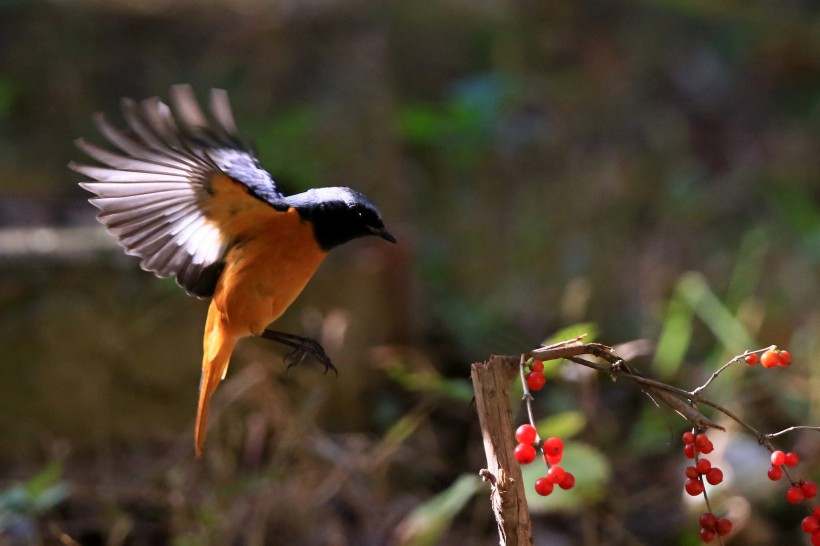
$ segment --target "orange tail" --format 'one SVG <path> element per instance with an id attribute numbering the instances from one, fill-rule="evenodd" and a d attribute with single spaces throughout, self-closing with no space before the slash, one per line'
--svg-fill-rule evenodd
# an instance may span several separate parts
<path id="1" fill-rule="evenodd" d="M 201 454 L 207 433 L 207 424 L 211 398 L 219 384 L 226 374 L 231 354 L 238 338 L 226 331 L 223 323 L 220 319 L 221 313 L 212 300 L 209 310 L 205 330 L 203 344 L 204 349 L 195 432 L 195 453 L 198 458 Z"/>

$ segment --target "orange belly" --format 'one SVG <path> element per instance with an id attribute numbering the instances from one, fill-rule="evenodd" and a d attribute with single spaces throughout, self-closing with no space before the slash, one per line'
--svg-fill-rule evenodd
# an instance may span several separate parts
<path id="1" fill-rule="evenodd" d="M 311 224 L 302 220 L 294 209 L 280 213 L 263 204 L 262 208 L 252 204 L 239 214 L 227 214 L 222 224 L 235 242 L 225 258 L 225 267 L 216 287 L 208 314 L 203 343 L 202 375 L 195 433 L 195 442 L 197 457 L 201 453 L 206 435 L 210 400 L 221 379 L 225 377 L 233 348 L 239 338 L 261 334 L 268 324 L 279 318 L 301 292 L 326 255 L 315 242 Z"/>
<path id="2" fill-rule="evenodd" d="M 242 234 L 241 238 L 228 253 L 225 258 L 226 266 L 216 287 L 212 305 L 217 308 L 224 333 L 237 337 L 260 335 L 267 326 L 281 316 L 301 292 L 326 255 L 315 241 L 310 223 L 303 221 L 294 209 L 287 212 L 266 214 L 264 220 Z"/>

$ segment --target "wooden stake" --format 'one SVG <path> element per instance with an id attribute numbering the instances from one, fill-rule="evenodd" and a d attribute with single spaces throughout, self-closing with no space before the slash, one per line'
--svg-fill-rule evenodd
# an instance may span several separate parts
<path id="1" fill-rule="evenodd" d="M 491 486 L 491 504 L 497 523 L 501 546 L 524 546 L 533 544 L 532 529 L 520 466 L 512 454 L 515 447 L 509 394 L 512 383 L 519 370 L 519 357 L 491 356 L 488 362 L 472 364 L 471 377 L 475 394 L 475 403 L 482 432 L 484 446 L 488 466 L 479 473 Z"/>

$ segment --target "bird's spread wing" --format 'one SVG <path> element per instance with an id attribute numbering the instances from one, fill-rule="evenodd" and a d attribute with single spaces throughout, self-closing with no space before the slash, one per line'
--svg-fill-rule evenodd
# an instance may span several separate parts
<path id="1" fill-rule="evenodd" d="M 262 169 L 253 153 L 240 142 L 226 92 L 212 89 L 210 99 L 211 123 L 205 115 L 188 85 L 172 87 L 172 109 L 155 98 L 138 102 L 124 98 L 122 108 L 128 129 L 119 131 L 100 114 L 95 119 L 98 129 L 115 150 L 106 150 L 80 139 L 76 146 L 104 166 L 93 166 L 71 163 L 68 167 L 92 179 L 79 185 L 97 195 L 89 201 L 101 211 L 98 217 L 127 253 L 141 258 L 140 266 L 160 277 L 175 276 L 178 283 L 191 294 L 203 297 L 212 295 L 232 235 L 220 228 L 219 218 L 214 217 L 213 197 L 216 185 L 235 184 L 246 191 L 239 192 L 255 205 L 263 201 L 275 209 L 287 209 L 279 202 L 283 196 L 269 173 Z"/>

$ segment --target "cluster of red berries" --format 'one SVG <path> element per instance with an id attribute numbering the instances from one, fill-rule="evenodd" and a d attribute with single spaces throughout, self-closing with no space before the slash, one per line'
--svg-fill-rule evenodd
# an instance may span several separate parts
<path id="1" fill-rule="evenodd" d="M 705 433 L 698 434 L 696 435 L 690 431 L 688 431 L 683 434 L 682 438 L 684 445 L 684 455 L 688 458 L 695 459 L 698 454 L 708 454 L 713 451 L 714 447 L 711 441 Z"/>
<path id="2" fill-rule="evenodd" d="M 811 481 L 800 480 L 791 484 L 786 493 L 786 500 L 792 504 L 797 504 L 816 497 L 818 493 L 818 485 Z M 797 465 L 799 461 L 798 455 L 792 452 L 785 453 L 780 450 L 774 450 L 771 455 L 772 466 L 768 472 L 769 479 L 773 481 L 779 480 L 784 475 L 783 466 L 792 467 Z M 804 518 L 801 523 L 802 530 L 810 536 L 810 541 L 813 546 L 820 546 L 820 507 L 815 507 L 812 514 Z"/>
<path id="3" fill-rule="evenodd" d="M 563 456 L 564 443 L 559 437 L 549 437 L 541 445 L 544 460 L 548 466 L 548 470 L 545 476 L 535 481 L 535 490 L 539 495 L 544 496 L 550 495 L 556 485 L 565 491 L 575 486 L 575 478 L 573 474 L 567 471 L 559 464 Z M 515 448 L 514 455 L 517 461 L 522 464 L 528 464 L 534 461 L 536 456 L 535 445 L 539 443 L 536 429 L 531 424 L 523 424 L 515 431 L 515 436 L 519 443 Z"/>
<path id="4" fill-rule="evenodd" d="M 750 353 L 743 358 L 749 366 L 755 366 L 759 361 L 764 368 L 773 368 L 779 366 L 790 366 L 792 358 L 789 352 L 785 350 L 769 349 L 760 356 L 756 353 Z"/>
<path id="5" fill-rule="evenodd" d="M 546 383 L 546 379 L 544 373 L 544 365 L 542 361 L 538 360 L 533 360 L 531 366 L 527 366 L 530 370 L 525 376 L 528 387 L 530 391 L 537 391 L 542 389 Z"/>
<path id="6" fill-rule="evenodd" d="M 782 451 L 779 450 L 772 452 L 771 459 L 772 466 L 767 473 L 770 480 L 775 481 L 779 480 L 783 475 L 782 466 L 792 467 L 797 465 L 799 461 L 798 455 L 792 452 L 785 453 Z M 795 501 L 799 503 L 802 499 Z"/>
<path id="7" fill-rule="evenodd" d="M 684 453 L 687 458 L 695 460 L 695 464 L 689 466 L 685 469 L 686 481 L 684 487 L 687 493 L 692 496 L 697 496 L 704 493 L 705 489 L 704 480 L 711 485 L 719 485 L 723 480 L 723 472 L 717 467 L 712 465 L 709 460 L 701 456 L 712 452 L 714 447 L 711 441 L 705 433 L 696 434 L 688 430 L 681 436 L 684 444 Z M 732 522 L 727 518 L 717 518 L 712 512 L 706 512 L 699 517 L 701 540 L 706 543 L 711 542 L 717 536 L 724 536 L 730 533 L 732 529 Z"/>
<path id="8" fill-rule="evenodd" d="M 796 504 L 815 497 L 819 491 L 816 482 L 800 480 L 799 482 L 793 483 L 786 493 L 786 498 L 789 503 Z M 797 465 L 799 461 L 798 455 L 792 452 L 785 453 L 779 450 L 772 452 L 771 458 L 772 466 L 767 473 L 770 480 L 775 481 L 779 480 L 783 474 L 782 466 L 792 467 Z"/>
<path id="9" fill-rule="evenodd" d="M 712 512 L 704 512 L 699 518 L 700 527 L 701 527 L 699 534 L 703 542 L 707 543 L 712 541 L 717 536 L 725 536 L 731 532 L 733 526 L 731 521 L 726 518 L 717 518 Z"/>
<path id="10" fill-rule="evenodd" d="M 797 465 L 799 461 L 798 455 L 792 452 L 785 453 L 779 450 L 772 452 L 771 458 L 772 466 L 767 473 L 770 480 L 775 481 L 779 480 L 783 475 L 783 466 L 791 467 Z M 796 504 L 815 497 L 818 492 L 818 485 L 814 482 L 801 480 L 789 488 L 786 493 L 786 498 L 789 503 Z"/>
<path id="11" fill-rule="evenodd" d="M 688 479 L 685 484 L 685 489 L 688 494 L 695 496 L 702 494 L 705 488 L 703 481 L 705 479 L 710 485 L 719 485 L 723 480 L 723 472 L 717 467 L 712 465 L 708 459 L 698 456 L 701 454 L 707 454 L 712 452 L 714 448 L 712 443 L 706 434 L 696 434 L 688 431 L 683 434 L 682 438 L 684 445 L 684 453 L 687 458 L 696 459 L 695 466 L 688 466 L 685 470 L 685 474 Z"/>
<path id="12" fill-rule="evenodd" d="M 812 515 L 807 516 L 802 520 L 801 525 L 802 530 L 807 534 L 810 535 L 810 541 L 813 546 L 820 546 L 820 506 L 813 508 Z"/>

